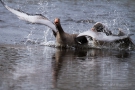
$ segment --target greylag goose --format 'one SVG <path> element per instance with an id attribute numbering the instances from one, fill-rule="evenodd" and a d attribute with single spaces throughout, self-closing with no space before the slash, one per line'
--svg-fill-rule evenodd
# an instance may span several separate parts
<path id="1" fill-rule="evenodd" d="M 16 9 L 11 8 L 8 6 L 3 2 L 1 1 L 3 0 L 0 0 L 4 7 L 8 10 L 14 14 L 18 16 L 19 19 L 27 21 L 33 23 L 43 24 L 51 28 L 53 32 L 53 34 L 56 38 L 56 44 L 57 42 L 56 46 L 64 47 L 69 46 L 74 46 L 83 45 L 87 43 L 88 42 L 85 36 L 78 37 L 76 40 L 76 38 L 78 34 L 71 34 L 64 32 L 64 31 L 61 26 L 60 21 L 60 19 L 56 18 L 54 21 L 54 23 L 52 22 L 47 18 L 41 14 L 29 14 L 19 10 L 14 10 Z M 78 43 L 79 42 L 81 43 Z"/>

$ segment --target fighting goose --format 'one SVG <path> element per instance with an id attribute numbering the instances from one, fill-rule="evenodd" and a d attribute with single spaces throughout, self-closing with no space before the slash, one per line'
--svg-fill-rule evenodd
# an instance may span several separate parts
<path id="1" fill-rule="evenodd" d="M 98 32 L 104 32 L 108 37 L 108 35 L 112 35 L 112 32 L 110 31 L 109 30 L 106 26 L 99 22 L 98 22 L 95 24 L 94 25 L 92 28 L 92 30 L 94 30 Z"/>
<path id="2" fill-rule="evenodd" d="M 60 21 L 60 19 L 56 18 L 53 24 L 49 19 L 44 16 L 40 14 L 30 15 L 32 14 L 24 13 L 23 11 L 12 9 L 14 8 L 11 8 L 8 6 L 3 2 L 1 1 L 3 0 L 0 0 L 4 7 L 8 10 L 14 14 L 18 16 L 19 19 L 27 21 L 33 23 L 43 24 L 51 28 L 53 32 L 53 34 L 56 38 L 56 44 L 57 42 L 56 46 L 64 47 L 69 46 L 76 46 L 80 45 L 84 44 L 83 45 L 87 43 L 87 40 L 85 36 L 78 37 L 76 40 L 76 38 L 78 34 L 69 34 L 65 32 L 64 31 L 61 26 Z M 77 43 L 80 42 L 82 43 Z"/>
<path id="3" fill-rule="evenodd" d="M 121 29 L 119 29 L 119 33 L 117 35 L 112 33 L 113 32 L 109 31 L 107 27 L 101 23 L 97 22 L 99 23 L 97 23 L 93 26 L 91 30 L 86 31 L 79 34 L 77 37 L 84 36 L 90 37 L 93 41 L 93 42 L 97 44 L 98 42 L 99 45 L 106 44 L 111 43 L 109 44 L 113 43 L 128 47 L 129 46 L 134 46 L 134 44 L 131 39 L 130 36 L 135 34 L 130 34 L 126 35 L 124 32 L 123 33 Z"/>

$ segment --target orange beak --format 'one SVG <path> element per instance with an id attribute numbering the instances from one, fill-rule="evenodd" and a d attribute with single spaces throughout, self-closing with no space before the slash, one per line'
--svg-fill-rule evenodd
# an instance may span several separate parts
<path id="1" fill-rule="evenodd" d="M 59 18 L 55 18 L 54 23 L 56 24 L 60 23 L 60 19 Z"/>

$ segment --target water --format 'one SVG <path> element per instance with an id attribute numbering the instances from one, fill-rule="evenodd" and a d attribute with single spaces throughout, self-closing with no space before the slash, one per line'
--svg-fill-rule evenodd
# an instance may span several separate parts
<path id="1" fill-rule="evenodd" d="M 88 50 L 62 50 L 54 48 L 41 46 L 11 46 L 6 45 L 8 46 L 1 46 L 0 57 L 0 83 L 0 90 L 66 90 L 64 89 L 73 90 L 77 90 L 75 89 L 84 90 L 95 90 L 99 89 L 107 90 L 105 89 L 118 90 L 133 90 L 134 88 L 135 80 L 134 78 L 135 74 L 135 70 L 134 65 L 135 67 L 135 60 L 134 62 L 135 55 L 134 51 L 120 51 L 92 49 Z"/>
<path id="2" fill-rule="evenodd" d="M 135 90 L 135 59 L 135 50 L 123 50 L 101 49 L 87 49 L 81 50 L 77 49 L 58 49 L 51 47 L 40 45 L 49 42 L 54 45 L 55 39 L 51 30 L 47 27 L 43 25 L 31 24 L 27 22 L 19 20 L 17 17 L 8 11 L 0 4 L 0 31 L 1 29 L 0 38 L 0 90 L 66 90 L 109 90 Z M 4 0 L 5 3 L 14 8 L 18 8 L 26 12 L 31 13 L 41 13 L 53 21 L 55 17 L 59 17 L 61 19 L 61 23 L 65 31 L 69 33 L 77 33 L 85 31 L 89 29 L 97 22 L 101 22 L 105 24 L 112 32 L 117 33 L 117 28 L 122 28 L 125 33 L 135 33 L 134 27 L 135 21 L 134 15 L 135 15 L 135 0 L 83 0 L 85 1 L 77 0 L 67 0 L 63 1 L 59 0 L 38 0 Z M 135 35 L 131 36 L 134 43 L 135 39 Z"/>

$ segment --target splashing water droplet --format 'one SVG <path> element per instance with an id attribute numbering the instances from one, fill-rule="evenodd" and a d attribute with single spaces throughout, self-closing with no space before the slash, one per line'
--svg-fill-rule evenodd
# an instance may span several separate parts
<path id="1" fill-rule="evenodd" d="M 24 43 L 26 46 L 27 42 L 31 41 L 30 37 L 32 36 L 33 31 L 31 31 L 26 38 L 27 39 L 25 43 Z"/>
<path id="2" fill-rule="evenodd" d="M 49 30 L 49 28 L 45 31 L 44 32 L 44 42 L 47 43 L 47 38 Z"/>

